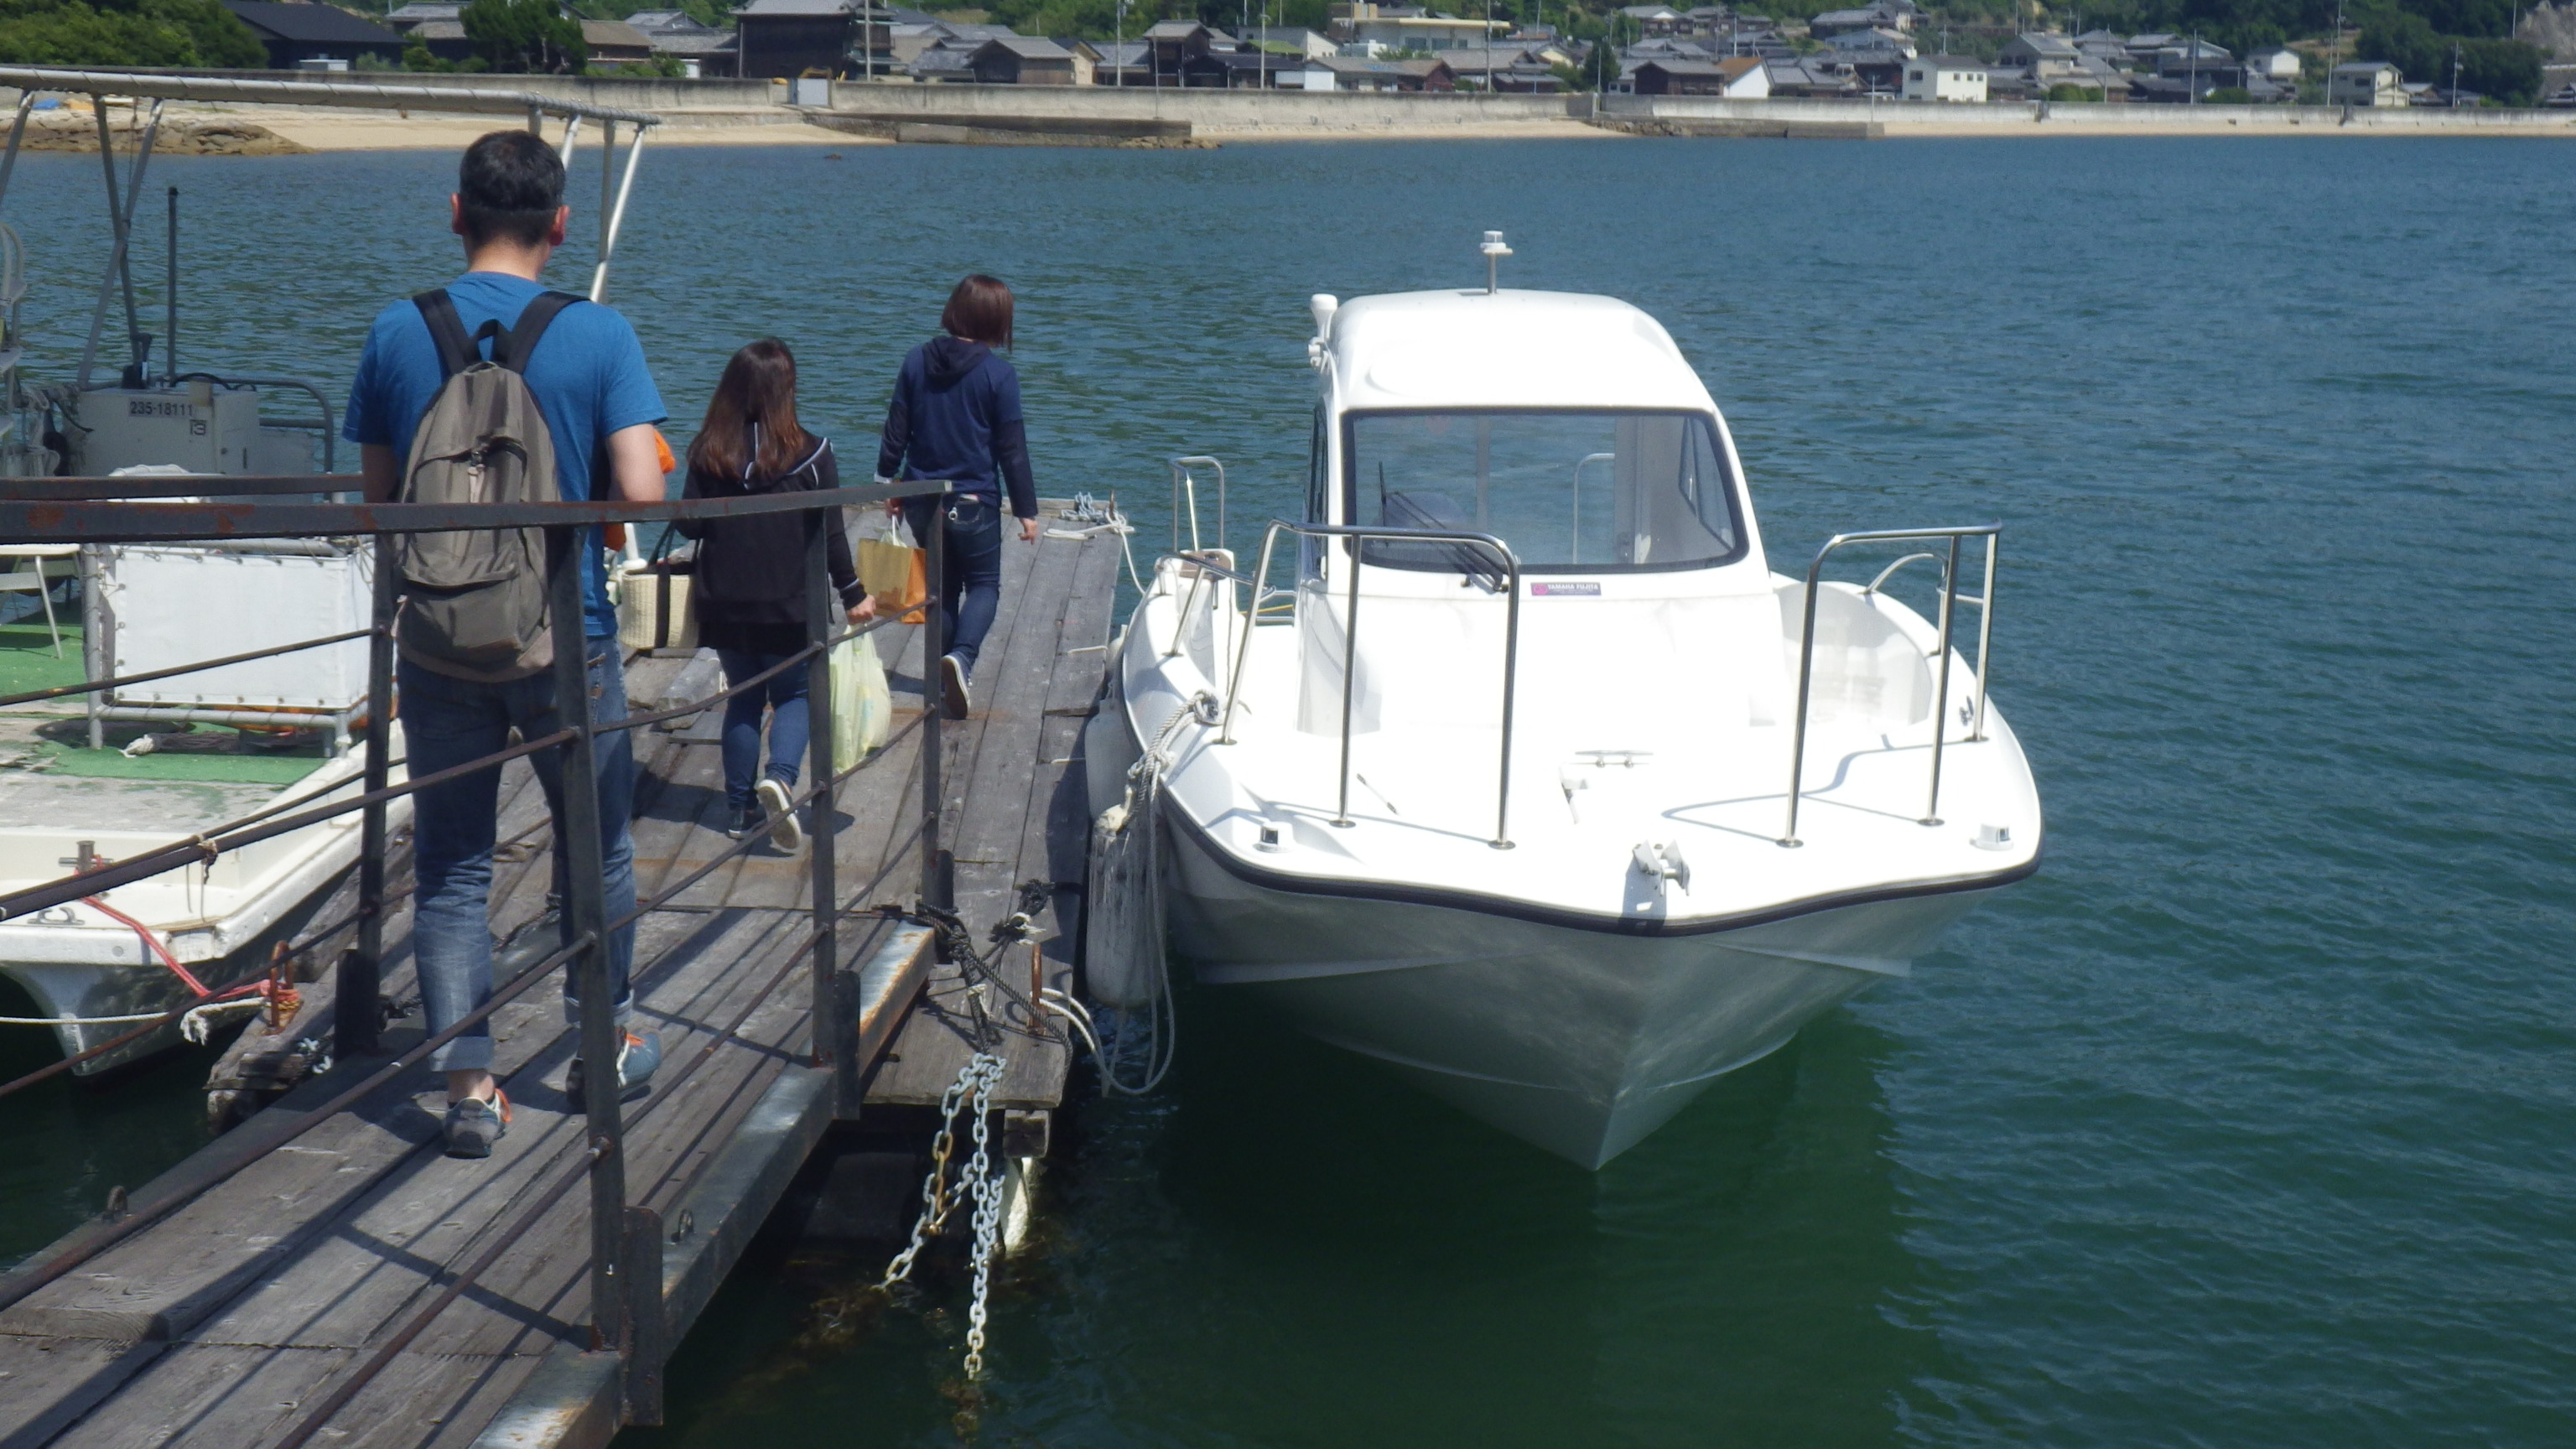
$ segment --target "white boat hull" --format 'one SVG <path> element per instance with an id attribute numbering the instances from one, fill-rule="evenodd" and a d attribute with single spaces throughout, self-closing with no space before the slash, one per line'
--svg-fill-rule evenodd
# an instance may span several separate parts
<path id="1" fill-rule="evenodd" d="M 1222 865 L 1186 825 L 1175 823 L 1171 921 L 1175 951 L 1193 963 L 1200 982 L 1249 991 L 1310 1035 L 1374 1059 L 1473 1116 L 1587 1168 L 1599 1167 L 1667 1122 L 1721 1076 L 1777 1050 L 1802 1026 L 1883 978 L 1901 975 L 1980 894 L 1965 889 L 1842 905 L 1726 930 L 1667 935 L 1617 933 L 1446 904 L 1306 893 L 1249 880 Z"/>

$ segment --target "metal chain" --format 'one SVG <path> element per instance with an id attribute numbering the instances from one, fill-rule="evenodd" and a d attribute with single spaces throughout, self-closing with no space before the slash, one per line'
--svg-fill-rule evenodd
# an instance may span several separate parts
<path id="1" fill-rule="evenodd" d="M 960 1182 L 960 1194 L 973 1197 L 973 1283 L 964 1371 L 969 1382 L 982 1377 L 991 1266 L 998 1253 L 1004 1182 L 991 1172 L 988 1138 L 991 1090 L 999 1081 L 1004 1063 L 999 1056 L 978 1053 L 964 1074 L 975 1078 L 974 1154 Z"/>
<path id="2" fill-rule="evenodd" d="M 946 1170 L 953 1149 L 953 1125 L 957 1110 L 975 1077 L 978 1059 L 971 1061 L 943 1094 L 940 1125 L 932 1147 L 932 1168 L 923 1186 L 923 1207 L 906 1248 L 892 1261 L 879 1289 L 889 1289 L 908 1278 L 916 1258 L 929 1236 L 943 1228 L 952 1204 L 945 1191 Z"/>

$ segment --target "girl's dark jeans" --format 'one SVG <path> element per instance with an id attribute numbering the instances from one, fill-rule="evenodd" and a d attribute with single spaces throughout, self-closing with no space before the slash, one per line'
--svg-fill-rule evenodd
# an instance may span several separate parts
<path id="1" fill-rule="evenodd" d="M 769 762 L 766 774 L 793 790 L 809 746 L 809 666 L 801 664 L 784 670 L 760 686 L 732 697 L 727 703 L 722 733 L 722 754 L 728 805 L 737 815 L 753 805 L 759 762 L 763 711 L 775 711 L 769 727 Z M 717 650 L 728 684 L 749 678 L 780 663 L 788 655 Z"/>
<path id="2" fill-rule="evenodd" d="M 942 500 L 923 499 L 906 501 L 906 516 L 915 538 L 927 544 L 933 507 L 942 515 L 945 547 L 942 607 L 948 622 L 947 652 L 957 656 L 970 678 L 982 643 L 998 613 L 1003 539 L 1002 513 L 996 501 L 980 494 L 957 494 Z"/>

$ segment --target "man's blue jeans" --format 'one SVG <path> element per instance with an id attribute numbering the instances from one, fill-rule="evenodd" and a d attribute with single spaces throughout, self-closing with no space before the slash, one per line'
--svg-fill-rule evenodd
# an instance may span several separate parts
<path id="1" fill-rule="evenodd" d="M 809 664 L 800 664 L 780 672 L 765 683 L 728 700 L 722 729 L 722 756 L 728 805 L 737 815 L 752 806 L 759 765 L 763 708 L 774 711 L 769 723 L 769 775 L 792 789 L 798 781 L 809 745 Z M 728 686 L 779 664 L 788 655 L 719 650 L 718 654 Z"/>
<path id="2" fill-rule="evenodd" d="M 416 877 L 414 951 L 429 1030 L 435 1034 L 484 1003 L 491 995 L 493 951 L 489 909 L 501 769 L 496 767 L 420 791 L 413 797 Z M 401 659 L 398 668 L 400 714 L 410 778 L 424 777 L 507 748 L 512 727 L 529 740 L 559 729 L 552 670 L 519 681 L 491 684 L 455 679 Z M 621 730 L 594 738 L 608 921 L 631 913 L 636 901 L 629 826 L 636 775 L 629 736 Z M 587 640 L 591 720 L 611 724 L 628 715 L 621 656 L 614 639 Z M 439 1071 L 489 1069 L 494 1054 L 488 1020 L 435 1051 L 430 1064 Z M 616 1019 L 623 1024 L 631 1013 L 632 923 L 610 934 L 608 961 Z M 548 749 L 529 757 L 551 812 L 561 819 L 561 751 Z M 554 862 L 554 895 L 565 898 L 567 861 L 558 841 Z M 566 969 L 566 1016 L 577 1024 L 579 1007 L 573 974 Z"/>
<path id="3" fill-rule="evenodd" d="M 937 503 L 944 529 L 942 608 L 946 615 L 947 652 L 958 656 L 969 676 L 998 611 L 1002 567 L 1003 529 L 1000 509 L 994 500 L 979 494 L 951 494 L 944 500 L 922 499 L 906 501 L 907 521 L 917 539 L 927 544 L 933 506 Z"/>

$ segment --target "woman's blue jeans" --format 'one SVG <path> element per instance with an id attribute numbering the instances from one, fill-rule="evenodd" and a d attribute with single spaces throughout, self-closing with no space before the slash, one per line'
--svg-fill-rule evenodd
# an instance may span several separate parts
<path id="1" fill-rule="evenodd" d="M 722 731 L 722 751 L 728 807 L 738 813 L 753 806 L 759 763 L 763 712 L 775 712 L 770 722 L 768 775 L 793 790 L 809 746 L 809 663 L 799 663 L 780 672 L 762 685 L 728 700 Z M 719 650 L 718 655 L 728 684 L 751 677 L 780 663 L 788 655 Z"/>
<path id="2" fill-rule="evenodd" d="M 957 655 L 970 678 L 981 646 L 997 616 L 1002 572 L 1003 531 L 1000 509 L 992 499 L 979 494 L 951 494 L 939 507 L 945 540 L 942 607 L 947 613 L 947 653 Z M 906 502 L 907 521 L 916 538 L 926 543 L 935 499 L 914 499 Z"/>

